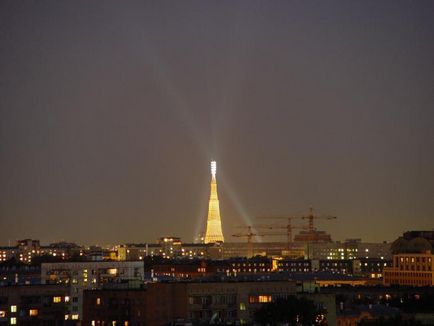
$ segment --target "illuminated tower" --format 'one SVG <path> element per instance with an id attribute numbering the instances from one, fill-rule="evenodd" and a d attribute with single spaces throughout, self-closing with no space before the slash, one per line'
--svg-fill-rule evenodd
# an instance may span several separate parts
<path id="1" fill-rule="evenodd" d="M 211 161 L 211 172 L 212 176 L 211 185 L 207 223 L 205 238 L 205 243 L 224 242 L 224 239 L 222 231 L 221 220 L 220 215 L 219 202 L 217 193 L 216 170 L 216 161 Z"/>

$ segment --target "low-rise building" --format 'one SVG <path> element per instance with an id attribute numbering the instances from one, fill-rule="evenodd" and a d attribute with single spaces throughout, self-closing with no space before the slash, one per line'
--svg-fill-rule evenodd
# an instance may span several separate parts
<path id="1" fill-rule="evenodd" d="M 284 252 L 288 252 L 288 246 L 287 242 L 253 242 L 249 244 L 245 242 L 224 242 L 221 246 L 221 259 L 227 259 L 237 257 L 263 256 L 267 257 L 278 256 L 282 256 Z"/>
<path id="2" fill-rule="evenodd" d="M 380 243 L 370 243 L 362 242 L 358 239 L 351 239 L 344 242 L 314 243 L 310 243 L 307 245 L 306 258 L 308 259 L 323 260 L 328 259 L 333 260 L 360 259 L 366 259 L 373 258 L 389 260 L 391 259 L 391 244 L 386 242 Z"/>
<path id="3" fill-rule="evenodd" d="M 383 277 L 383 272 L 384 268 L 392 266 L 392 259 L 370 258 L 363 258 L 355 260 L 360 264 L 354 268 L 354 274 L 358 275 L 362 275 L 367 277 L 379 279 Z"/>
<path id="4" fill-rule="evenodd" d="M 291 272 L 296 273 L 311 272 L 312 270 L 312 262 L 309 260 L 300 259 L 294 260 L 284 259 L 282 260 L 276 260 L 277 267 L 277 271 L 280 272 Z"/>
<path id="5" fill-rule="evenodd" d="M 159 278 L 170 277 L 176 279 L 193 279 L 207 276 L 211 276 L 220 273 L 225 273 L 227 263 L 218 261 L 192 260 L 182 260 L 180 261 L 172 260 L 166 262 L 162 262 L 151 267 L 151 273 L 154 278 Z"/>
<path id="6" fill-rule="evenodd" d="M 66 260 L 84 253 L 83 252 L 83 248 L 74 243 L 60 242 L 50 244 L 45 246 L 41 245 L 39 240 L 29 239 L 17 240 L 15 246 L 0 247 L 0 262 L 4 262 L 11 259 L 15 259 L 21 262 L 29 264 L 33 262 L 35 257 L 48 256 L 56 257 L 62 260 Z"/>
<path id="7" fill-rule="evenodd" d="M 384 275 L 384 284 L 388 286 L 391 285 L 397 285 L 418 287 L 423 286 L 434 286 L 434 256 L 430 251 L 425 253 L 410 253 L 398 254 L 393 256 L 393 267 L 385 267 L 383 271 Z"/>

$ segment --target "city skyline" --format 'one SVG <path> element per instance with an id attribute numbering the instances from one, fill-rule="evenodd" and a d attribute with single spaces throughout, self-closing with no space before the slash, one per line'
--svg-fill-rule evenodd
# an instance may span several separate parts
<path id="1" fill-rule="evenodd" d="M 257 224 L 256 215 L 304 215 L 312 205 L 321 214 L 337 216 L 335 221 L 318 221 L 316 227 L 331 234 L 333 240 L 357 238 L 373 242 L 392 241 L 408 230 L 433 230 L 434 158 L 434 93 L 434 27 L 432 2 L 357 3 L 342 1 L 312 5 L 304 2 L 253 1 L 248 4 L 227 2 L 139 3 L 95 2 L 21 3 L 5 1 L 0 4 L 0 62 L 2 79 L 0 88 L 0 244 L 25 238 L 39 239 L 45 243 L 63 240 L 86 244 L 109 244 L 133 242 L 152 242 L 164 235 L 178 236 L 188 242 L 205 229 L 209 189 L 209 160 L 219 161 L 219 198 L 225 242 L 234 242 L 235 226 Z"/>

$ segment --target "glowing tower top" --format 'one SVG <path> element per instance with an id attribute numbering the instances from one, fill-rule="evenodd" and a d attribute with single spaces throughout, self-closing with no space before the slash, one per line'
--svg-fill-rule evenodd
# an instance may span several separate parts
<path id="1" fill-rule="evenodd" d="M 207 220 L 207 224 L 204 242 L 206 243 L 224 242 L 224 239 L 222 231 L 219 203 L 217 192 L 217 188 L 216 175 L 217 166 L 216 161 L 211 161 L 211 173 L 212 177 L 211 182 L 211 189 L 210 194 L 208 215 Z"/>

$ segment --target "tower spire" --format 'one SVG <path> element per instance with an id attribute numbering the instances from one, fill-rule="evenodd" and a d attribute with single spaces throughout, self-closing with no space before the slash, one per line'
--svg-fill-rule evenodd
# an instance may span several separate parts
<path id="1" fill-rule="evenodd" d="M 217 189 L 216 174 L 217 166 L 216 161 L 211 161 L 211 176 L 212 174 L 210 189 L 209 209 L 208 210 L 207 225 L 205 237 L 205 243 L 224 242 L 224 239 L 222 231 L 219 204 Z"/>
<path id="2" fill-rule="evenodd" d="M 211 161 L 211 173 L 213 178 L 217 177 L 216 176 L 216 174 L 217 166 L 216 161 Z"/>

